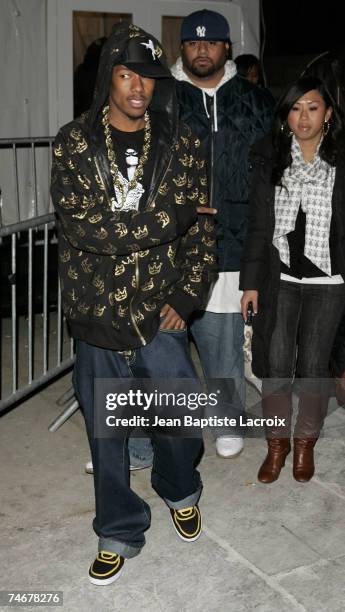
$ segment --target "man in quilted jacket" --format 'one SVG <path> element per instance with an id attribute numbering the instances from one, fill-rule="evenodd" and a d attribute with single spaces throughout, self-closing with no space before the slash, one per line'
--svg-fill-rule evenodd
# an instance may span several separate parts
<path id="1" fill-rule="evenodd" d="M 244 407 L 245 400 L 243 343 L 244 327 L 240 306 L 239 278 L 240 262 L 247 229 L 248 211 L 248 185 L 249 179 L 248 154 L 250 146 L 268 132 L 270 127 L 274 102 L 270 93 L 237 75 L 235 63 L 229 59 L 231 46 L 229 24 L 221 14 L 206 9 L 189 14 L 183 21 L 181 31 L 181 56 L 173 67 L 172 72 L 176 79 L 181 119 L 186 122 L 199 137 L 204 146 L 208 164 L 208 174 L 210 205 L 216 209 L 216 226 L 219 275 L 211 291 L 205 308 L 196 315 L 191 323 L 191 331 L 199 352 L 205 376 L 212 383 L 212 379 L 223 379 L 215 382 L 215 388 L 222 384 L 223 395 L 227 394 L 228 401 L 224 411 L 238 422 Z M 217 454 L 223 457 L 232 457 L 240 453 L 243 447 L 243 440 L 240 429 L 222 429 L 215 432 Z"/>

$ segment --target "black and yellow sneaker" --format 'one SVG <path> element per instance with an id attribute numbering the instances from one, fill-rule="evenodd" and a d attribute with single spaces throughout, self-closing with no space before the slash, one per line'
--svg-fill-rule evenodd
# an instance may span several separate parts
<path id="1" fill-rule="evenodd" d="M 170 509 L 172 521 L 176 531 L 180 538 L 188 542 L 192 542 L 198 539 L 201 534 L 201 516 L 200 511 L 197 505 L 185 508 L 176 510 L 177 509 Z"/>
<path id="2" fill-rule="evenodd" d="M 118 579 L 122 571 L 124 563 L 124 558 L 117 554 L 105 551 L 100 551 L 89 569 L 89 579 L 92 584 L 99 585 L 108 585 Z"/>

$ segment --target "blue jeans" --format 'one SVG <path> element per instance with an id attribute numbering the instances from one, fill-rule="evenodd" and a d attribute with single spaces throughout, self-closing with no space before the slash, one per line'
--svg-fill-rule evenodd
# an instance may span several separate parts
<path id="1" fill-rule="evenodd" d="M 128 441 L 128 445 L 130 460 L 130 466 L 140 468 L 151 467 L 153 460 L 153 448 L 151 440 L 149 437 L 142 438 L 140 437 L 130 437 Z"/>
<path id="2" fill-rule="evenodd" d="M 209 391 L 220 389 L 226 398 L 226 403 L 223 407 L 223 414 L 238 421 L 240 415 L 244 415 L 245 399 L 244 360 L 243 348 L 244 338 L 244 323 L 241 313 L 214 313 L 206 311 L 198 313 L 193 319 L 190 326 L 190 330 L 196 345 L 205 377 L 208 381 Z M 214 430 L 216 437 L 244 435 L 238 425 L 236 428 L 222 428 Z"/>
<path id="3" fill-rule="evenodd" d="M 135 556 L 139 553 L 145 542 L 144 531 L 150 527 L 150 507 L 130 487 L 128 446 L 126 438 L 97 438 L 94 434 L 94 378 L 198 378 L 188 353 L 187 335 L 185 331 L 175 331 L 167 332 L 159 331 L 150 344 L 132 351 L 130 357 L 125 357 L 122 353 L 93 346 L 81 341 L 76 342 L 76 358 L 73 379 L 74 387 L 84 415 L 94 469 L 94 480 L 96 507 L 96 515 L 93 522 L 94 529 L 99 538 L 99 549 L 114 552 L 128 558 Z M 188 439 L 165 435 L 153 434 L 154 456 L 151 478 L 152 486 L 165 501 L 169 507 L 179 509 L 196 504 L 201 492 L 201 482 L 199 472 L 193 467 L 202 450 L 202 441 L 199 437 Z"/>

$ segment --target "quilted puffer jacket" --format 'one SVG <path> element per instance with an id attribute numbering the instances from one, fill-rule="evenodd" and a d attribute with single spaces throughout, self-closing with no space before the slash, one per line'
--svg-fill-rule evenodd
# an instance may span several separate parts
<path id="1" fill-rule="evenodd" d="M 171 69 L 177 81 L 177 92 L 180 108 L 180 118 L 187 123 L 200 139 L 204 147 L 208 162 L 208 177 L 210 200 L 210 205 L 217 208 L 216 224 L 219 271 L 238 271 L 247 230 L 248 219 L 249 171 L 248 155 L 251 145 L 269 132 L 275 103 L 272 94 L 266 89 L 255 86 L 245 79 L 237 75 L 229 77 L 217 90 L 213 96 L 209 96 L 201 89 L 191 83 L 182 70 L 181 60 Z M 226 63 L 231 66 L 232 61 Z"/>

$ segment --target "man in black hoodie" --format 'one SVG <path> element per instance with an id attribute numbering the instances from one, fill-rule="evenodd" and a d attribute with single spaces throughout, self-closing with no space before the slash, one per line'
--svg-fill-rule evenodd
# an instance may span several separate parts
<path id="1" fill-rule="evenodd" d="M 59 237 L 59 261 L 64 311 L 76 344 L 74 387 L 84 413 L 93 462 L 96 503 L 96 514 L 93 525 L 99 540 L 99 553 L 88 571 L 92 584 L 108 584 L 119 578 L 125 558 L 137 556 L 145 542 L 144 532 L 150 525 L 150 507 L 130 489 L 127 437 L 100 437 L 97 433 L 96 397 L 97 379 L 166 378 L 197 378 L 188 353 L 186 322 L 192 312 L 203 305 L 215 267 L 215 241 L 211 215 L 197 215 L 207 204 L 207 185 L 204 160 L 199 155 L 200 142 L 192 134 L 189 128 L 179 122 L 173 82 L 159 42 L 135 26 L 119 23 L 103 47 L 94 98 L 90 111 L 61 129 L 55 141 L 51 192 L 58 219 Z M 201 489 L 200 477 L 194 466 L 201 449 L 201 439 L 157 434 L 153 432 L 155 455 L 151 483 L 170 508 L 172 522 L 179 536 L 186 541 L 194 541 L 200 536 L 201 520 L 197 504 Z"/>

